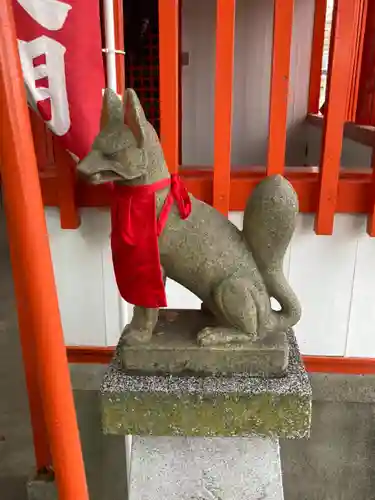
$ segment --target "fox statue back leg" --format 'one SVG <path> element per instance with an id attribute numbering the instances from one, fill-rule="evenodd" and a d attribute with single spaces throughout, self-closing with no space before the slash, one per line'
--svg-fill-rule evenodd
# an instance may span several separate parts
<path id="1" fill-rule="evenodd" d="M 272 332 L 283 331 L 295 325 L 300 319 L 301 309 L 297 298 L 283 274 L 283 260 L 294 231 L 298 208 L 297 196 L 289 182 L 281 176 L 272 176 L 261 181 L 255 189 L 247 204 L 244 215 L 243 235 L 262 279 L 258 281 L 254 275 L 234 276 L 223 282 L 213 294 L 213 304 L 209 305 L 218 318 L 224 318 L 229 327 L 207 327 L 198 336 L 199 343 L 203 345 L 211 345 L 227 343 L 243 343 L 261 338 Z M 270 301 L 272 296 L 281 304 L 281 311 L 272 311 Z"/>
<path id="2" fill-rule="evenodd" d="M 243 343 L 255 340 L 257 337 L 257 309 L 251 291 L 248 280 L 244 277 L 240 277 L 233 275 L 221 283 L 214 291 L 213 296 L 209 304 L 204 304 L 213 312 L 220 322 L 222 326 L 204 328 L 198 335 L 198 342 L 204 346 L 212 345 L 236 343 Z"/>

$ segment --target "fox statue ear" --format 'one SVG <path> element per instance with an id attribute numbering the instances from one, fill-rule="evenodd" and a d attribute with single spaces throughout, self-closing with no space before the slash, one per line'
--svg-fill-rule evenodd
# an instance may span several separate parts
<path id="1" fill-rule="evenodd" d="M 143 148 L 145 140 L 145 128 L 147 121 L 141 104 L 137 96 L 135 91 L 132 89 L 127 89 L 124 93 L 123 101 L 124 117 L 125 124 L 129 127 L 135 138 L 137 142 L 138 148 Z"/>
<path id="2" fill-rule="evenodd" d="M 103 130 L 110 121 L 118 121 L 122 122 L 123 118 L 123 107 L 121 99 L 113 90 L 108 88 L 104 92 L 102 102 L 102 106 L 100 122 L 100 130 Z"/>

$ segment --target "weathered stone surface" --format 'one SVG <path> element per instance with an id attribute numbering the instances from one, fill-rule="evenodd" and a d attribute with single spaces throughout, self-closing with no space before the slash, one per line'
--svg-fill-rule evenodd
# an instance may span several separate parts
<path id="1" fill-rule="evenodd" d="M 214 317 L 198 310 L 161 310 L 159 317 L 151 343 L 131 346 L 121 344 L 120 355 L 123 367 L 128 372 L 134 371 L 145 374 L 187 373 L 191 372 L 209 374 L 222 373 L 220 374 L 246 373 L 252 376 L 274 377 L 284 375 L 288 364 L 288 345 L 286 334 L 282 332 L 271 334 L 262 340 L 240 344 L 209 346 L 199 346 L 196 340 L 197 334 L 207 326 L 215 325 L 216 321 Z"/>
<path id="2" fill-rule="evenodd" d="M 311 412 L 311 387 L 302 363 L 293 332 L 289 330 L 288 335 L 290 350 L 288 370 L 285 377 L 274 379 L 251 377 L 245 374 L 226 376 L 175 376 L 129 375 L 122 370 L 118 355 L 114 359 L 105 374 L 101 388 L 103 429 L 105 433 L 116 434 L 171 436 L 244 436 L 256 435 L 279 437 L 304 437 L 309 435 Z"/>
<path id="3" fill-rule="evenodd" d="M 273 439 L 251 438 L 220 438 L 140 437 L 136 436 L 133 443 L 129 496 L 130 500 L 283 500 L 283 494 L 278 440 Z"/>
<path id="4" fill-rule="evenodd" d="M 146 117 L 136 93 L 130 88 L 123 93 L 123 101 L 108 88 L 104 95 L 101 131 L 95 139 L 92 150 L 78 165 L 78 170 L 89 182 L 102 183 L 112 180 L 118 186 L 125 185 L 127 194 L 120 204 L 128 207 L 122 218 L 122 226 L 116 246 L 117 262 L 128 252 L 128 243 L 123 236 L 132 213 L 144 213 L 144 224 L 149 223 L 148 211 L 137 208 L 141 186 L 154 186 L 146 195 L 152 197 L 150 206 L 156 206 L 156 214 L 150 213 L 152 218 L 160 216 L 162 209 L 166 220 L 160 233 L 150 239 L 150 250 L 157 241 L 164 276 L 172 279 L 184 286 L 201 299 L 205 305 L 219 320 L 219 325 L 204 328 L 196 338 L 201 346 L 246 343 L 272 333 L 285 331 L 299 321 L 302 307 L 283 273 L 283 258 L 294 231 L 298 210 L 297 194 L 290 183 L 281 174 L 262 178 L 253 191 L 245 209 L 243 231 L 239 230 L 221 213 L 213 207 L 186 193 L 176 177 L 171 179 L 158 136 Z M 132 321 L 126 327 L 123 341 L 129 345 L 150 342 L 157 321 L 158 310 L 149 306 L 160 302 L 137 297 Z M 132 281 L 143 278 L 153 256 L 151 251 L 141 263 L 126 261 L 124 276 L 129 276 L 129 269 L 140 272 Z M 271 310 L 270 297 L 276 298 L 281 307 L 281 313 Z M 152 191 L 160 180 L 173 183 L 169 187 Z M 153 265 L 159 268 L 159 260 L 155 259 Z M 122 295 L 127 300 L 124 283 Z M 137 219 L 137 228 L 143 224 Z M 144 252 L 140 251 L 136 258 L 141 257 Z"/>

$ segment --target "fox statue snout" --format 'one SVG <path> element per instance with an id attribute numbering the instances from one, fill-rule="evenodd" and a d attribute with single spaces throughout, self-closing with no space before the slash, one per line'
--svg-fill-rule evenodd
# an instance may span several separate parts
<path id="1" fill-rule="evenodd" d="M 186 193 L 185 200 L 191 209 L 187 215 L 182 216 L 178 201 L 170 202 L 168 196 L 177 180 L 176 176 L 170 177 L 157 134 L 146 118 L 136 93 L 130 89 L 125 90 L 123 100 L 115 93 L 107 89 L 104 93 L 100 132 L 94 142 L 91 152 L 78 165 L 78 172 L 93 184 L 112 182 L 121 190 L 121 186 L 148 186 L 153 199 L 151 206 L 156 208 L 154 215 L 159 220 L 166 204 L 171 208 L 164 220 L 162 231 L 158 233 L 156 245 L 164 281 L 167 276 L 183 285 L 202 300 L 204 308 L 216 316 L 219 326 L 206 328 L 198 334 L 198 343 L 203 346 L 223 344 L 241 344 L 253 341 L 274 332 L 282 332 L 296 324 L 302 315 L 298 300 L 283 274 L 283 259 L 294 231 L 298 208 L 298 200 L 292 185 L 281 175 L 265 178 L 256 186 L 245 207 L 243 228 L 240 232 L 229 220 L 212 207 Z M 133 320 L 124 331 L 124 342 L 128 344 L 144 343 L 150 340 L 158 318 L 158 307 L 149 307 L 140 302 L 136 302 Z M 270 297 L 275 297 L 281 306 L 281 311 L 272 311 Z M 121 251 L 120 246 L 116 243 L 115 251 L 117 260 Z"/>
<path id="2" fill-rule="evenodd" d="M 142 118 L 143 110 L 133 104 L 138 100 L 133 90 L 125 92 L 123 101 L 113 92 L 107 89 L 105 92 L 100 124 L 101 129 L 93 144 L 91 152 L 78 164 L 77 169 L 78 173 L 89 182 L 93 184 L 100 184 L 113 181 L 125 182 L 132 181 L 141 177 L 146 173 L 148 164 L 146 151 L 144 147 L 144 133 L 137 125 Z"/>

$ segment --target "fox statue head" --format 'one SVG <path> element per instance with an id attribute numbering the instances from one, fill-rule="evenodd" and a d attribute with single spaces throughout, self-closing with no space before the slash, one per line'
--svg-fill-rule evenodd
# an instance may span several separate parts
<path id="1" fill-rule="evenodd" d="M 122 100 L 113 90 L 106 89 L 103 96 L 103 100 L 100 124 L 100 131 L 95 139 L 90 153 L 77 164 L 77 171 L 91 184 L 102 184 L 108 182 L 118 182 L 124 184 L 149 184 L 166 177 L 168 173 L 159 139 L 153 127 L 147 120 L 140 102 L 134 90 L 126 89 Z"/>

